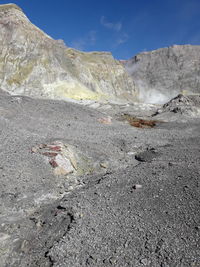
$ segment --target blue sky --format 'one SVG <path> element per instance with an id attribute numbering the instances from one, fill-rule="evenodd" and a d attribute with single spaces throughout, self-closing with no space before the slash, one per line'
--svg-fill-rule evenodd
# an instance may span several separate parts
<path id="1" fill-rule="evenodd" d="M 200 44 L 200 0 L 103 0 L 16 0 L 12 1 L 20 6 L 32 22 L 48 34 L 55 39 L 63 39 L 66 45 L 85 51 L 108 51 L 112 52 L 113 56 L 118 59 L 127 59 L 142 51 L 147 51 L 176 44 Z M 1 4 L 10 3 L 7 1 L 0 1 Z"/>

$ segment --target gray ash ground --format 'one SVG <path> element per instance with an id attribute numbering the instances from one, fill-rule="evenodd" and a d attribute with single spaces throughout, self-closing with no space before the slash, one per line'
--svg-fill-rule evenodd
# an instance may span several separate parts
<path id="1" fill-rule="evenodd" d="M 158 122 L 154 128 L 133 128 L 128 122 L 118 120 L 119 115 L 124 112 L 143 117 L 150 118 L 155 111 L 153 106 L 125 105 L 104 105 L 93 108 L 60 101 L 39 100 L 18 96 L 10 96 L 1 92 L 0 97 L 0 136 L 1 140 L 0 155 L 0 177 L 1 181 L 0 194 L 0 266 L 5 267 L 47 266 L 62 267 L 95 266 L 115 266 L 123 267 L 127 266 L 178 267 L 200 266 L 199 184 L 200 172 L 200 118 L 179 116 L 177 120 L 170 121 L 170 113 L 163 124 Z M 78 168 L 66 176 L 62 171 L 58 174 L 49 162 L 49 158 L 41 153 L 32 153 L 31 149 L 41 144 L 50 145 L 56 141 L 72 148 Z M 72 162 L 72 152 L 62 155 Z"/>

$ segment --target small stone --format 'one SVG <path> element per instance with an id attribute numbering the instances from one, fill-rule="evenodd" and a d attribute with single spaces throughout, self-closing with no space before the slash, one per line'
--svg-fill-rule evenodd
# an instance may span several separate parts
<path id="1" fill-rule="evenodd" d="M 41 149 L 46 147 L 46 144 L 40 144 L 39 147 Z"/>
<path id="2" fill-rule="evenodd" d="M 109 262 L 112 266 L 113 265 L 116 263 L 117 259 L 115 257 L 111 257 L 109 260 Z"/>
<path id="3" fill-rule="evenodd" d="M 104 162 L 103 162 L 99 164 L 101 165 L 100 166 L 103 168 L 108 168 L 108 164 Z"/>
<path id="4" fill-rule="evenodd" d="M 143 188 L 142 187 L 142 185 L 140 184 L 136 184 L 134 185 L 133 185 L 132 189 L 136 189 L 135 190 Z"/>
<path id="5" fill-rule="evenodd" d="M 126 154 L 130 155 L 134 155 L 136 153 L 132 151 L 131 151 Z"/>
<path id="6" fill-rule="evenodd" d="M 100 104 L 96 102 L 91 104 L 90 103 L 89 107 L 92 108 L 96 109 L 100 107 Z"/>
<path id="7" fill-rule="evenodd" d="M 152 162 L 152 160 L 158 156 L 158 153 L 154 151 L 156 150 L 151 149 L 140 153 L 136 155 L 135 154 L 135 159 L 141 162 Z"/>
<path id="8" fill-rule="evenodd" d="M 40 220 L 38 220 L 37 224 L 36 222 L 36 227 L 40 229 L 42 228 L 43 224 L 44 223 Z"/>
<path id="9" fill-rule="evenodd" d="M 31 150 L 32 153 L 36 153 L 38 151 L 38 147 L 32 147 Z"/>
<path id="10" fill-rule="evenodd" d="M 127 240 L 124 244 L 124 248 L 127 248 L 129 246 L 129 242 Z"/>
<path id="11" fill-rule="evenodd" d="M 105 124 L 111 124 L 112 120 L 112 117 L 108 116 L 109 117 L 105 117 L 98 119 L 99 122 Z"/>
<path id="12" fill-rule="evenodd" d="M 141 262 L 143 265 L 147 265 L 148 264 L 148 260 L 145 258 L 146 259 L 142 259 Z"/>
<path id="13" fill-rule="evenodd" d="M 27 240 L 24 240 L 21 245 L 21 251 L 25 252 L 26 254 L 28 252 L 29 248 L 28 249 L 29 243 Z"/>
<path id="14" fill-rule="evenodd" d="M 93 265 L 94 264 L 94 260 L 93 256 L 90 255 L 86 260 L 86 265 Z"/>

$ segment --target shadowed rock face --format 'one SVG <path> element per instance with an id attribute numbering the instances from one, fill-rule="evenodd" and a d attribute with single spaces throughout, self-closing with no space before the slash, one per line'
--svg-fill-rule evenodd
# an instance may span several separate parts
<path id="1" fill-rule="evenodd" d="M 38 97 L 61 99 L 71 98 L 76 99 L 135 99 L 135 90 L 133 81 L 126 72 L 122 64 L 114 59 L 110 53 L 98 52 L 85 53 L 66 47 L 62 42 L 54 40 L 30 22 L 20 8 L 13 4 L 0 5 L 0 50 L 2 51 L 0 57 L 0 82 L 1 88 L 14 94 L 20 94 Z"/>
<path id="2" fill-rule="evenodd" d="M 189 94 L 200 94 L 200 46 L 184 45 L 175 45 L 175 46 L 164 48 L 149 52 L 145 52 L 137 55 L 124 63 L 127 70 L 134 81 L 136 88 L 139 92 L 139 97 L 141 101 L 152 103 L 164 103 L 171 99 L 180 93 Z"/>

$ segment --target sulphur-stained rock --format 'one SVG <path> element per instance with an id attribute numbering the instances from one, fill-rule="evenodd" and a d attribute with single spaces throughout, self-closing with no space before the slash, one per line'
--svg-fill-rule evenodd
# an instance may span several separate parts
<path id="1" fill-rule="evenodd" d="M 78 169 L 77 162 L 76 158 L 72 149 L 67 145 L 66 144 L 62 152 L 63 156 L 70 159 L 70 162 L 74 169 L 76 170 Z"/>
<path id="2" fill-rule="evenodd" d="M 10 4 L 8 5 L 0 5 L 0 78 L 1 88 L 13 94 L 17 94 L 28 95 L 34 97 L 40 97 L 56 99 L 74 99 L 78 100 L 83 99 L 101 100 L 114 99 L 135 99 L 136 95 L 134 83 L 122 64 L 113 58 L 110 52 L 95 52 L 85 53 L 65 46 L 64 43 L 54 40 L 30 22 L 22 10 L 15 5 Z"/>

